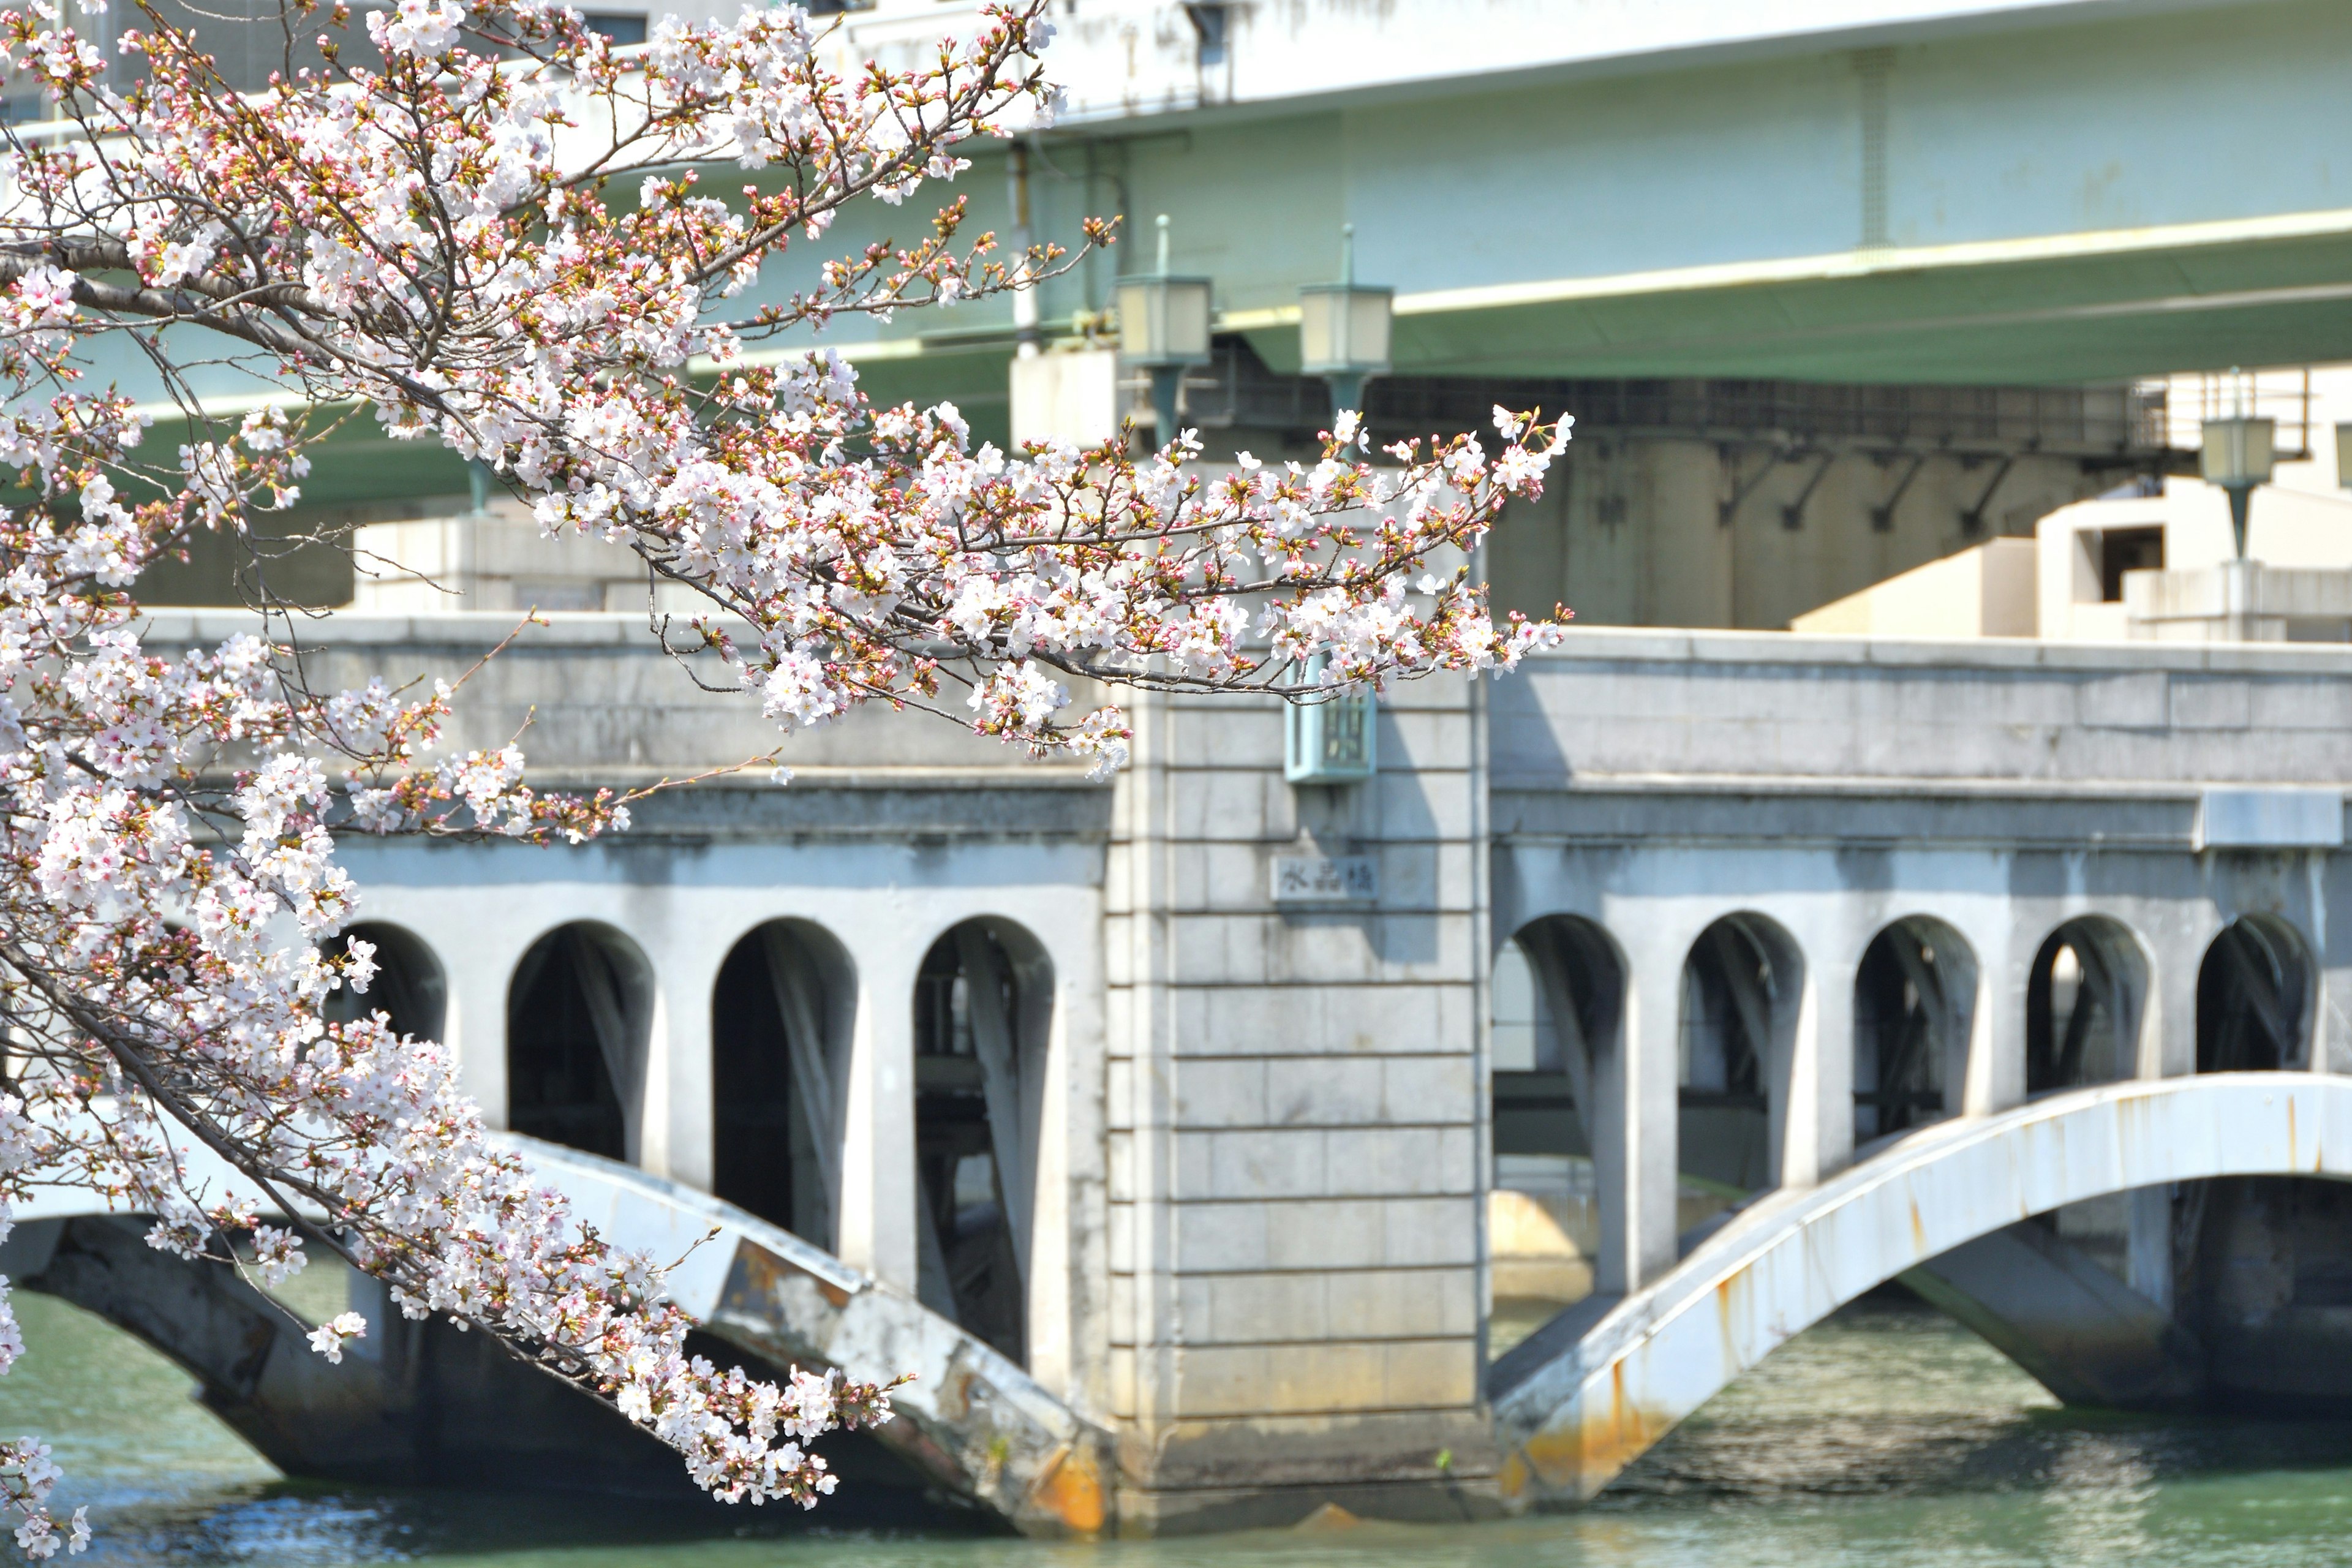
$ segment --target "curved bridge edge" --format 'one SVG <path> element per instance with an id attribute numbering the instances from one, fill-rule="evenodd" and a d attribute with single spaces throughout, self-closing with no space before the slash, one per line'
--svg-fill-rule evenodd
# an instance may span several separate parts
<path id="1" fill-rule="evenodd" d="M 2046 1097 L 2004 1113 L 1938 1123 L 1898 1141 L 1821 1185 L 1766 1196 L 1660 1279 L 1610 1308 L 1572 1346 L 1522 1373 L 1492 1398 L 1497 1437 L 1507 1455 L 1499 1489 L 1512 1510 L 1587 1501 L 1707 1398 L 1795 1334 L 1881 1283 L 1966 1242 L 2063 1205 L 2162 1183 L 2240 1175 L 2352 1176 L 2352 1079 L 2285 1072 L 2134 1080 Z"/>

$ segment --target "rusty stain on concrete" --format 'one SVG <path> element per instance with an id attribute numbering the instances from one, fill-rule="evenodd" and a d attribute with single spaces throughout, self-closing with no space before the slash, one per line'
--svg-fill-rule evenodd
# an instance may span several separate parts
<path id="1" fill-rule="evenodd" d="M 1091 1455 L 1066 1442 L 1050 1454 L 1026 1500 L 1031 1509 L 1055 1520 L 1073 1534 L 1090 1538 L 1101 1532 L 1108 1514 L 1103 1482 Z"/>

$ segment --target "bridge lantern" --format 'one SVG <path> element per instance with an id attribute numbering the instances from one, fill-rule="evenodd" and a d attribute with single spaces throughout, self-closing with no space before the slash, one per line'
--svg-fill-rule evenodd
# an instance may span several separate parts
<path id="1" fill-rule="evenodd" d="M 2273 472 L 2275 423 L 2272 418 L 2248 416 L 2242 412 L 2231 417 L 2203 421 L 2200 459 L 2202 478 L 2225 489 L 2230 498 L 2237 557 L 2245 558 L 2249 505 L 2252 489 L 2270 480 Z"/>
<path id="2" fill-rule="evenodd" d="M 1364 382 L 1389 370 L 1394 289 L 1358 285 L 1353 277 L 1353 225 L 1343 226 L 1341 281 L 1307 286 L 1301 289 L 1300 340 L 1303 374 L 1325 379 L 1331 388 L 1336 408 L 1360 409 Z"/>
<path id="3" fill-rule="evenodd" d="M 1128 363 L 1148 371 L 1151 380 L 1157 441 L 1163 446 L 1176 437 L 1178 395 L 1184 369 L 1209 363 L 1213 285 L 1208 278 L 1172 275 L 1170 271 L 1170 219 L 1165 214 L 1159 216 L 1157 268 L 1155 273 L 1119 279 L 1115 289 L 1120 331 L 1120 355 Z"/>

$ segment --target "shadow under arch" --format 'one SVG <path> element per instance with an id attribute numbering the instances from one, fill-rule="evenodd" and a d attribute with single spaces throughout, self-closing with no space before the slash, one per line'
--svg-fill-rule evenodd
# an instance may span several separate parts
<path id="1" fill-rule="evenodd" d="M 352 1022 L 382 1011 L 395 1032 L 423 1040 L 442 1041 L 446 1022 L 446 980 L 442 965 L 424 940 L 405 929 L 387 922 L 365 921 L 357 923 L 321 944 L 328 955 L 341 957 L 355 940 L 372 944 L 377 973 L 364 994 L 346 987 L 331 994 L 320 1012 L 331 1022 Z"/>
<path id="2" fill-rule="evenodd" d="M 2069 1089 L 1989 1116 L 1954 1120 L 1885 1147 L 1838 1176 L 1734 1223 L 1670 1272 L 1569 1335 L 1538 1334 L 1490 1370 L 1486 1387 L 1505 1461 L 1499 1476 L 1504 1503 L 1513 1510 L 1587 1501 L 1693 1411 L 1794 1335 L 1906 1271 L 2020 1219 L 2171 1183 L 2264 1175 L 2352 1179 L 2352 1078 L 2305 1072 L 2247 1072 L 2139 1079 Z"/>
<path id="3" fill-rule="evenodd" d="M 913 996 L 919 1296 L 924 1304 L 955 1321 L 1014 1361 L 1025 1365 L 1028 1290 L 1040 1133 L 1054 1006 L 1054 969 L 1042 943 L 1015 921 L 987 915 L 961 921 L 931 944 L 919 970 Z"/>
<path id="4" fill-rule="evenodd" d="M 516 1132 L 635 1164 L 640 1158 L 644 1094 L 655 990 L 651 967 L 635 943 L 613 927 L 584 921 L 567 923 L 545 933 L 526 951 L 509 983 L 507 1012 L 508 1127 Z"/>
<path id="5" fill-rule="evenodd" d="M 2151 980 L 2149 965 L 2139 938 L 2121 922 L 2105 915 L 2084 915 L 2062 922 L 2041 944 L 2030 971 L 2026 996 L 2026 1090 L 2030 1094 L 2132 1078 L 2138 1073 L 2139 1043 Z"/>
<path id="6" fill-rule="evenodd" d="M 2197 1072 L 2300 1069 L 2309 1067 L 2315 973 L 2307 944 L 2294 926 L 2274 915 L 2249 914 L 2233 921 L 2216 936 L 2200 965 L 2197 994 Z"/>
<path id="7" fill-rule="evenodd" d="M 1793 937 L 1779 923 L 1759 913 L 1742 911 L 1724 916 L 1708 925 L 1695 942 L 1684 966 L 1678 1033 L 1679 1060 L 1676 1157 L 1678 1173 L 1733 1199 L 1779 1184 L 1784 1141 L 1787 1091 L 1805 984 L 1805 963 Z"/>
<path id="8" fill-rule="evenodd" d="M 713 1194 L 829 1250 L 834 1248 L 842 1167 L 842 1112 L 856 994 L 856 968 L 845 948 L 824 928 L 805 920 L 781 917 L 754 928 L 731 947 L 715 979 L 711 1001 Z"/>
<path id="9" fill-rule="evenodd" d="M 1975 1016 L 1979 967 L 1972 949 L 1954 928 L 1932 916 L 1912 915 L 1889 923 L 1873 938 L 1857 968 L 1854 987 L 1853 1094 L 1856 1147 L 1949 1115 L 1956 1088 L 1965 1081 L 1968 1048 Z"/>
<path id="10" fill-rule="evenodd" d="M 1600 1260 L 1613 1255 L 1601 1230 L 1619 1205 L 1602 1196 L 1604 1182 L 1613 1200 L 1620 1161 L 1596 1158 L 1596 1141 L 1611 1154 L 1622 1150 L 1622 1134 L 1606 1118 L 1589 1118 L 1599 1083 L 1614 1082 L 1622 1040 L 1626 966 L 1604 928 L 1582 917 L 1559 913 L 1533 920 L 1503 943 L 1495 959 L 1491 994 L 1491 1174 L 1488 1205 L 1493 1310 L 1488 1328 L 1490 1354 L 1501 1353 L 1552 1315 L 1601 1289 L 1621 1289 L 1622 1283 L 1599 1279 Z"/>

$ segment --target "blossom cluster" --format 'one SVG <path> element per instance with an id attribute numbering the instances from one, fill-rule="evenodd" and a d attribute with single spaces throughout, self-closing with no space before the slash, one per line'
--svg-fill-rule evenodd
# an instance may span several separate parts
<path id="1" fill-rule="evenodd" d="M 572 10 L 533 0 L 398 0 L 356 26 L 343 0 L 284 0 L 286 63 L 259 91 L 233 92 L 192 31 L 143 5 L 111 62 L 48 0 L 0 10 L 0 79 L 37 87 L 71 134 L 0 125 L 0 457 L 17 482 L 0 521 L 0 1219 L 31 1183 L 76 1183 L 154 1218 L 153 1245 L 280 1280 L 319 1246 L 383 1279 L 402 1312 L 451 1317 L 603 1395 L 683 1453 L 697 1481 L 724 1499 L 813 1500 L 834 1483 L 806 1442 L 835 1425 L 887 1419 L 887 1391 L 802 1373 L 772 1386 L 689 1357 L 656 1262 L 610 1247 L 489 1140 L 443 1047 L 327 1005 L 373 975 L 365 942 L 335 943 L 359 898 L 333 855 L 338 833 L 461 835 L 573 843 L 625 825 L 629 799 L 539 793 L 516 746 L 453 755 L 439 744 L 455 688 L 311 689 L 296 616 L 270 595 L 258 517 L 295 508 L 328 436 L 352 421 L 463 455 L 532 506 L 542 529 L 624 547 L 709 606 L 664 639 L 712 651 L 783 732 L 879 702 L 929 708 L 1018 744 L 1118 765 L 1130 735 L 1118 707 L 1074 710 L 1072 685 L 1318 696 L 1334 684 L 1508 667 L 1559 633 L 1513 616 L 1498 626 L 1461 563 L 1509 499 L 1536 493 L 1568 424 L 1497 409 L 1495 450 L 1471 436 L 1367 450 L 1356 414 L 1339 414 L 1315 459 L 1206 474 L 1188 432 L 1148 456 L 1049 440 L 1010 452 L 974 439 L 954 405 L 873 407 L 843 358 L 803 341 L 835 320 L 1030 288 L 1068 259 L 1051 245 L 1005 258 L 951 200 L 915 240 L 782 268 L 854 200 L 898 205 L 962 171 L 967 143 L 1048 123 L 1046 0 L 987 7 L 977 34 L 905 70 L 843 59 L 832 36 L 791 4 L 701 27 L 664 21 L 643 49 L 618 51 Z M 257 566 L 257 629 L 203 649 L 150 649 L 131 593 L 142 573 L 208 530 L 231 537 Z M 34 1556 L 81 1539 L 47 1514 L 47 1459 L 26 1445 L 0 1450 L 0 1488 Z M 104 355 L 156 367 L 186 439 L 147 444 L 152 408 L 83 384 Z M 239 373 L 268 392 L 257 412 L 224 417 L 191 388 Z M 240 1172 L 250 1193 L 214 1192 L 188 1176 L 191 1140 Z M 369 1326 L 346 1313 L 310 1335 L 331 1361 Z"/>
<path id="2" fill-rule="evenodd" d="M 1301 686 L 1508 666 L 1557 634 L 1547 625 L 1496 624 L 1458 563 L 1510 497 L 1533 494 L 1568 426 L 1498 412 L 1498 453 L 1468 437 L 1362 452 L 1354 414 L 1341 413 L 1313 465 L 1255 463 L 1211 479 L 1181 432 L 1149 458 L 1049 441 L 1012 453 L 977 443 L 955 406 L 873 408 L 841 356 L 794 343 L 834 320 L 1032 287 L 1066 259 L 1052 246 L 1000 259 L 992 234 L 964 241 L 961 199 L 937 213 L 920 242 L 781 268 L 789 247 L 818 242 L 851 200 L 898 202 L 963 170 L 966 143 L 1047 123 L 1055 101 L 1037 58 L 1052 37 L 1044 0 L 987 7 L 981 31 L 914 70 L 844 61 L 806 13 L 789 4 L 705 27 L 662 22 L 644 49 L 617 52 L 572 12 L 517 0 L 417 0 L 368 14 L 364 48 L 321 37 L 329 67 L 288 68 L 255 95 L 228 94 L 186 36 L 162 24 L 124 37 L 145 75 L 120 92 L 43 0 L 0 17 L 0 62 L 39 78 L 89 134 L 17 149 L 15 243 L 0 246 L 0 272 L 25 332 L 155 332 L 163 322 L 198 323 L 310 406 L 358 405 L 397 438 L 440 440 L 531 504 L 544 531 L 616 542 L 709 605 L 675 633 L 722 656 L 784 731 L 826 721 L 875 700 L 950 712 L 984 732 L 1117 765 L 1129 732 L 1117 708 L 1073 710 L 1070 683 L 1301 692 Z"/>
<path id="3" fill-rule="evenodd" d="M 779 1390 L 686 1354 L 687 1317 L 665 1298 L 658 1262 L 609 1247 L 492 1139 L 440 1046 L 395 1035 L 384 1015 L 334 1022 L 326 1004 L 341 988 L 364 992 L 375 968 L 366 942 L 330 941 L 355 916 L 357 892 L 334 856 L 338 831 L 575 842 L 625 823 L 628 797 L 554 797 L 528 786 L 514 747 L 454 753 L 439 746 L 457 689 L 311 690 L 293 644 L 251 634 L 167 655 L 145 647 L 136 607 L 119 586 L 208 519 L 234 519 L 269 502 L 298 458 L 268 418 L 186 467 L 181 489 L 129 505 L 104 470 L 134 447 L 140 426 L 107 401 L 61 395 L 7 435 L 32 503 L 0 512 L 0 1021 L 9 1043 L 0 1108 L 0 1230 L 34 1184 L 82 1186 L 120 1208 L 152 1216 L 150 1244 L 191 1258 L 247 1268 L 264 1289 L 278 1285 L 322 1245 L 384 1280 L 400 1311 L 478 1326 L 547 1369 L 599 1393 L 683 1452 L 697 1481 L 725 1499 L 815 1500 L 834 1481 L 806 1439 L 842 1420 L 887 1419 L 884 1391 L 803 1376 Z M 57 1470 L 37 1442 L 0 1445 L 0 1492 L 27 1555 L 79 1549 L 88 1529 L 79 1515 L 61 1530 L 44 1505 Z M 228 1192 L 191 1176 L 192 1145 L 226 1162 L 243 1182 Z M 346 1312 L 311 1336 L 331 1360 L 368 1325 Z M 0 1282 L 0 1372 L 22 1350 Z"/>

